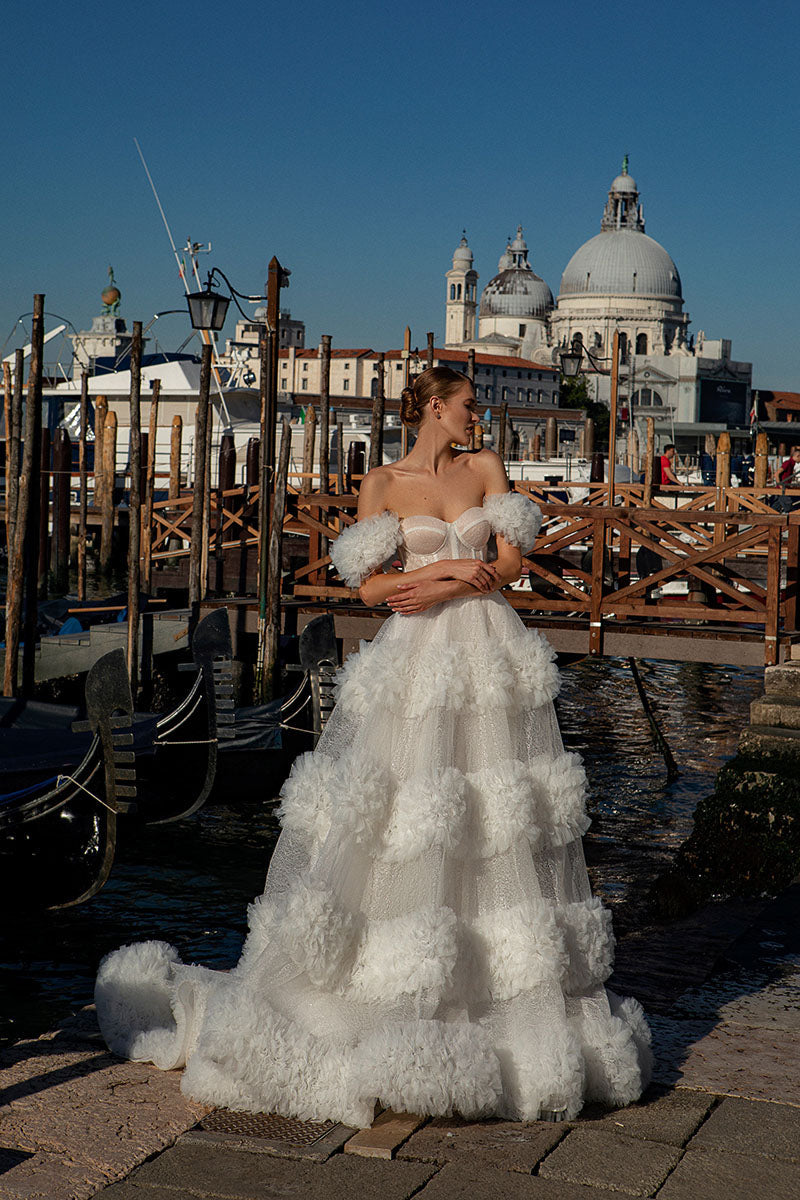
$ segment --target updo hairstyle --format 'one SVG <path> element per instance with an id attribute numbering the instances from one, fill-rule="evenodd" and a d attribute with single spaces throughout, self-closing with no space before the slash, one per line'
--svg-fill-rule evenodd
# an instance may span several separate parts
<path id="1" fill-rule="evenodd" d="M 425 370 L 413 380 L 401 393 L 400 410 L 401 421 L 408 426 L 417 426 L 422 422 L 426 407 L 432 397 L 437 396 L 444 401 L 466 383 L 471 385 L 469 378 L 463 373 L 448 367 L 433 367 Z"/>

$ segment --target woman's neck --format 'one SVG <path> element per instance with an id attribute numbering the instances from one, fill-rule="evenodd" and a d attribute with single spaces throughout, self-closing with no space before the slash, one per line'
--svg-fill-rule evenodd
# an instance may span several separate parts
<path id="1" fill-rule="evenodd" d="M 438 428 L 426 424 L 420 431 L 414 446 L 406 457 L 406 462 L 416 470 L 434 475 L 440 474 L 450 466 L 454 460 L 455 456 L 451 443 L 439 432 Z"/>

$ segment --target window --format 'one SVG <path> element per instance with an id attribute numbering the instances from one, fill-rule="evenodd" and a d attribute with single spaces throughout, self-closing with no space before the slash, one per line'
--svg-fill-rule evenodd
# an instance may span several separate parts
<path id="1" fill-rule="evenodd" d="M 520 338 L 524 338 L 526 333 L 526 324 L 520 323 L 518 327 L 518 335 Z"/>
<path id="2" fill-rule="evenodd" d="M 304 363 L 303 364 L 303 371 L 306 372 L 308 371 L 308 363 L 306 362 Z"/>
<path id="3" fill-rule="evenodd" d="M 540 382 L 542 379 L 542 374 L 540 371 L 537 375 L 537 378 Z"/>
<path id="4" fill-rule="evenodd" d="M 460 300 L 461 299 L 462 289 L 462 285 L 458 283 L 456 293 L 456 299 Z"/>
<path id="5" fill-rule="evenodd" d="M 527 389 L 527 401 L 530 405 L 533 402 L 534 394 L 532 389 Z"/>
<path id="6" fill-rule="evenodd" d="M 301 386 L 302 390 L 307 390 L 308 386 L 308 380 L 307 378 L 303 378 L 301 382 Z"/>
<path id="7" fill-rule="evenodd" d="M 506 377 L 507 373 L 507 372 L 504 368 L 501 373 L 503 377 Z"/>
<path id="8" fill-rule="evenodd" d="M 343 366 L 344 371 L 345 370 L 349 370 L 350 368 L 350 364 L 349 362 L 345 362 Z"/>
<path id="9" fill-rule="evenodd" d="M 394 365 L 396 370 L 401 370 L 402 368 L 402 363 L 398 363 Z"/>
<path id="10" fill-rule="evenodd" d="M 509 393 L 510 389 L 507 387 L 502 387 L 502 401 L 507 401 L 509 397 Z"/>
<path id="11" fill-rule="evenodd" d="M 346 377 L 343 381 L 343 390 L 347 392 L 350 388 L 350 379 Z"/>
<path id="12" fill-rule="evenodd" d="M 628 356 L 628 338 L 626 333 L 622 332 L 619 335 L 619 347 L 620 361 L 624 363 L 627 362 Z"/>
<path id="13" fill-rule="evenodd" d="M 285 377 L 281 379 L 281 388 L 286 391 L 287 385 L 287 377 L 286 379 Z"/>
<path id="14" fill-rule="evenodd" d="M 450 299 L 453 300 L 455 299 L 455 284 L 451 284 L 450 287 Z"/>
<path id="15" fill-rule="evenodd" d="M 639 333 L 636 338 L 636 355 L 646 355 L 648 351 L 647 348 L 647 335 L 644 333 Z"/>
<path id="16" fill-rule="evenodd" d="M 537 403 L 541 405 L 543 401 L 544 394 L 542 389 L 537 389 Z"/>
<path id="17" fill-rule="evenodd" d="M 487 384 L 486 389 L 486 400 L 491 401 L 493 393 L 493 387 Z"/>

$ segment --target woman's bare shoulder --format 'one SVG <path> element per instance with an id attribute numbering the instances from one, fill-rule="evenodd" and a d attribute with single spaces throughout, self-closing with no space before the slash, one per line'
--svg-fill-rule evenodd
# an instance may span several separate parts
<path id="1" fill-rule="evenodd" d="M 375 515 L 389 507 L 387 503 L 387 496 L 391 488 L 392 478 L 391 465 L 373 467 L 363 479 L 359 491 L 358 518 Z"/>
<path id="2" fill-rule="evenodd" d="M 482 480 L 486 494 L 490 493 L 509 490 L 508 479 L 503 461 L 497 453 L 490 449 L 484 448 L 468 456 L 469 466 Z"/>

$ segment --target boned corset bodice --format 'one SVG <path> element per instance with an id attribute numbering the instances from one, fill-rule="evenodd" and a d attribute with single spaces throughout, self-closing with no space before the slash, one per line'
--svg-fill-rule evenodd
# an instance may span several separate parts
<path id="1" fill-rule="evenodd" d="M 400 519 L 403 537 L 400 553 L 405 569 L 413 569 L 434 561 L 461 558 L 486 560 L 487 546 L 492 530 L 483 507 L 475 506 L 466 510 L 452 523 L 428 515 L 410 516 Z"/>

